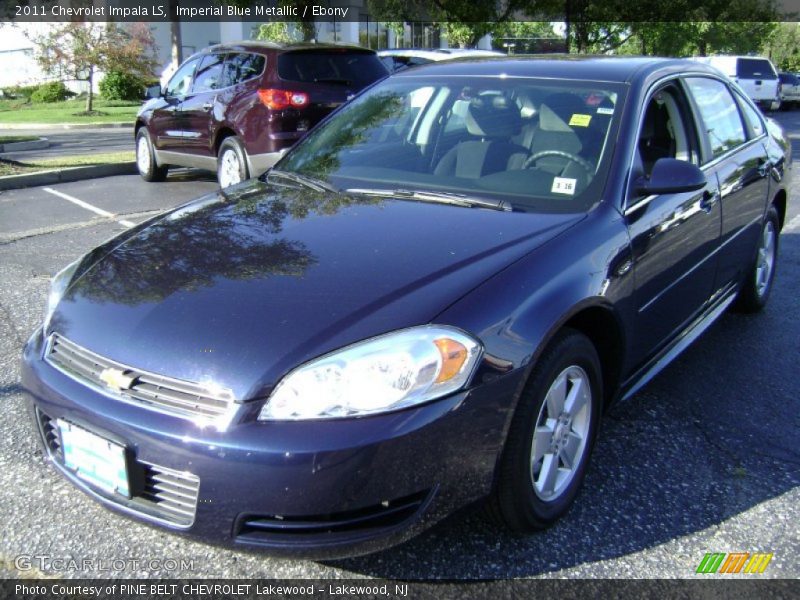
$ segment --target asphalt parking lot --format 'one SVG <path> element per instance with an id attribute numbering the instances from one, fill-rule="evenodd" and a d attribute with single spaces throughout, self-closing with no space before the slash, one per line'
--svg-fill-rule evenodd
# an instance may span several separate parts
<path id="1" fill-rule="evenodd" d="M 757 316 L 726 314 L 674 363 L 632 399 L 606 416 L 583 490 L 568 517 L 548 531 L 523 538 L 512 537 L 485 520 L 478 511 L 459 514 L 408 544 L 370 556 L 324 563 L 281 559 L 205 546 L 115 515 L 81 494 L 49 467 L 37 442 L 19 383 L 18 361 L 24 341 L 40 322 L 50 277 L 65 264 L 126 227 L 217 187 L 212 177 L 187 171 L 162 184 L 148 184 L 133 175 L 0 193 L 0 539 L 0 577 L 46 574 L 64 577 L 385 577 L 389 578 L 630 577 L 691 577 L 706 552 L 768 552 L 774 555 L 762 577 L 796 578 L 800 576 L 800 423 L 800 194 L 793 192 L 781 244 L 777 281 L 767 311 Z M 793 137 L 796 156 L 800 156 L 800 110 L 776 115 Z M 53 567 L 53 561 L 92 560 L 93 570 Z M 169 571 L 165 558 L 185 563 Z M 141 566 L 161 560 L 162 570 Z"/>

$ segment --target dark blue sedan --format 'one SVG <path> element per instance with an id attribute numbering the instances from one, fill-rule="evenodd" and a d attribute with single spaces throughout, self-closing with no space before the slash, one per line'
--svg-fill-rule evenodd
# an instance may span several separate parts
<path id="1" fill-rule="evenodd" d="M 628 398 L 672 360 L 730 306 L 753 312 L 765 306 L 773 283 L 790 173 L 790 149 L 778 126 L 763 116 L 737 86 L 709 66 L 681 60 L 595 58 L 550 60 L 522 58 L 441 63 L 401 72 L 375 85 L 326 119 L 263 176 L 206 196 L 136 226 L 75 261 L 54 278 L 45 319 L 25 348 L 23 378 L 42 442 L 53 465 L 79 488 L 112 509 L 204 540 L 290 555 L 329 557 L 366 553 L 403 541 L 463 506 L 487 499 L 490 513 L 514 532 L 527 532 L 548 526 L 566 513 L 581 485 L 601 417 L 611 403 Z"/>

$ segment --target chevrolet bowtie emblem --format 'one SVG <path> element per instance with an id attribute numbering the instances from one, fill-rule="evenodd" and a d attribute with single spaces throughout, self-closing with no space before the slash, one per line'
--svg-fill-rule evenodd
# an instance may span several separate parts
<path id="1" fill-rule="evenodd" d="M 99 378 L 102 381 L 109 387 L 116 390 L 125 390 L 131 387 L 136 378 L 135 376 L 126 375 L 125 372 L 119 369 L 111 368 L 106 368 L 100 373 Z"/>

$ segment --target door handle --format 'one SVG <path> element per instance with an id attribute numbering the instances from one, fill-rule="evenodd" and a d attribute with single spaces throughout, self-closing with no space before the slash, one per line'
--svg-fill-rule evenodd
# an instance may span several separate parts
<path id="1" fill-rule="evenodd" d="M 202 105 L 202 109 L 205 111 L 208 111 L 212 109 L 213 107 L 213 103 L 211 102 L 207 102 Z"/>
<path id="2" fill-rule="evenodd" d="M 711 212 L 715 204 L 720 201 L 721 197 L 719 190 L 715 190 L 712 192 L 707 190 L 703 193 L 703 197 L 700 202 L 700 208 L 706 212 Z"/>
<path id="3" fill-rule="evenodd" d="M 763 159 L 759 160 L 758 172 L 761 177 L 766 177 L 770 171 L 772 167 L 772 162 L 768 159 Z"/>

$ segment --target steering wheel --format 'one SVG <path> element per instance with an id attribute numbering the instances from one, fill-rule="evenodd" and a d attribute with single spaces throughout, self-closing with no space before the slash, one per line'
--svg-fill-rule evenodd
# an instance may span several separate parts
<path id="1" fill-rule="evenodd" d="M 566 159 L 569 161 L 577 164 L 587 171 L 590 177 L 594 174 L 595 167 L 587 160 L 574 154 L 564 151 L 552 149 L 550 150 L 543 150 L 535 153 L 528 157 L 523 164 L 521 168 L 525 169 L 530 168 L 535 162 L 544 157 L 549 156 L 553 156 Z"/>

